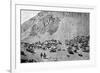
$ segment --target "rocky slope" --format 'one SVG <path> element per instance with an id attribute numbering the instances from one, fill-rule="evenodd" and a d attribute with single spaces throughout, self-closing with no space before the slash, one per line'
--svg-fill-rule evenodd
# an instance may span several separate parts
<path id="1" fill-rule="evenodd" d="M 52 38 L 59 39 L 63 41 L 65 39 L 72 39 L 74 37 L 78 35 L 82 35 L 86 34 L 85 35 L 89 34 L 89 17 L 88 19 L 89 14 L 84 14 L 86 13 L 80 14 L 82 13 L 77 13 L 61 12 L 54 12 L 42 11 L 39 13 L 34 17 L 33 17 L 27 21 L 23 23 L 22 27 L 21 25 L 22 29 L 21 27 L 22 30 L 21 35 L 21 39 L 28 42 L 28 41 L 30 42 L 34 41 L 36 39 L 43 40 Z M 32 41 L 30 41 L 31 39 Z"/>
<path id="2" fill-rule="evenodd" d="M 87 13 L 63 12 L 45 11 L 40 11 L 37 15 L 31 18 L 25 22 L 21 25 L 21 43 L 23 42 L 26 47 L 21 44 L 21 52 L 22 58 L 21 58 L 23 61 L 25 57 L 25 61 L 29 62 L 33 62 L 52 61 L 56 61 L 73 60 L 85 60 L 89 59 L 89 26 L 89 13 Z M 22 55 L 22 52 L 24 54 L 26 55 Z M 48 56 L 48 60 L 47 58 L 46 56 Z M 59 43 L 56 42 L 59 41 Z"/>

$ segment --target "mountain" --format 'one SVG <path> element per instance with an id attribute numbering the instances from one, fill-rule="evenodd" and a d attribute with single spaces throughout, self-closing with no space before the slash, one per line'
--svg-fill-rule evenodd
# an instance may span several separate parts
<path id="1" fill-rule="evenodd" d="M 77 36 L 78 35 L 85 35 L 89 34 L 89 14 L 87 13 L 70 12 L 64 12 L 48 11 L 40 11 L 37 15 L 31 18 L 25 22 L 21 25 L 21 39 L 22 41 L 26 41 L 31 43 L 39 40 L 43 41 L 47 39 L 58 39 L 62 41 L 62 42 L 66 39 L 72 39 L 72 38 Z"/>

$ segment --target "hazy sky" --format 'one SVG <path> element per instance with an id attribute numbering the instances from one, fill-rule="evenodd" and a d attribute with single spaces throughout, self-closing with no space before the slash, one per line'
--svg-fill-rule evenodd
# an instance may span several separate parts
<path id="1" fill-rule="evenodd" d="M 34 16 L 41 11 L 34 11 L 22 10 L 21 13 L 21 24 L 27 20 Z"/>

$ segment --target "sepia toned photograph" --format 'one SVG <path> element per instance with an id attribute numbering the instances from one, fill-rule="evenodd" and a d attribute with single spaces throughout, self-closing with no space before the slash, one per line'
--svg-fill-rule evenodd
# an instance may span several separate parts
<path id="1" fill-rule="evenodd" d="M 72 61 L 85 60 L 89 60 L 90 58 L 90 29 L 89 22 L 90 18 L 89 13 L 81 12 L 76 12 L 58 11 L 53 11 L 39 10 L 35 10 L 21 9 L 20 12 L 20 62 L 23 63 L 27 63 L 44 62 L 50 62 L 67 61 Z"/>

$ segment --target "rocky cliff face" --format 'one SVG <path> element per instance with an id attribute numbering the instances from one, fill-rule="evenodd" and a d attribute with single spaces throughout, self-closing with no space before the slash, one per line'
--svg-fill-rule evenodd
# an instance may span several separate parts
<path id="1" fill-rule="evenodd" d="M 89 41 L 90 36 L 89 33 L 89 13 L 67 12 L 63 12 L 45 11 L 40 11 L 37 15 L 31 18 L 25 22 L 21 25 L 21 63 L 38 62 L 60 61 L 77 60 L 88 60 L 89 58 L 89 50 L 90 52 Z"/>
<path id="2" fill-rule="evenodd" d="M 89 14 L 87 13 L 81 13 L 65 12 L 60 12 L 46 11 L 42 11 L 39 13 L 34 17 L 33 17 L 22 24 L 24 25 L 20 26 L 22 27 L 21 30 L 22 30 L 21 33 L 21 39 L 24 41 L 31 42 L 35 42 L 37 38 L 37 42 L 39 40 L 44 41 L 46 39 L 53 39 L 51 38 L 62 40 L 60 41 L 64 41 L 66 39 L 71 39 L 79 35 L 88 35 L 89 33 Z"/>

